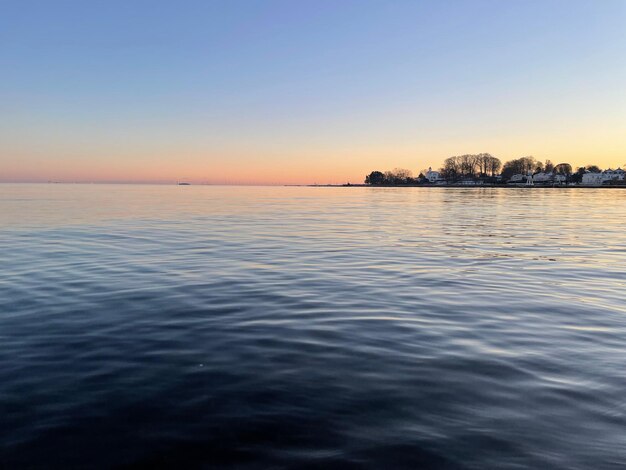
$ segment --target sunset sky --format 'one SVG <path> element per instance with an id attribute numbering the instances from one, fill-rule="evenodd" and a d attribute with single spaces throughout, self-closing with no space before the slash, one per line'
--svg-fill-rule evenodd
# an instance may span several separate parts
<path id="1" fill-rule="evenodd" d="M 368 171 L 405 167 L 417 174 L 423 167 L 437 167 L 451 154 L 490 152 L 503 161 L 525 155 L 579 166 L 590 163 L 614 167 L 626 164 L 626 0 L 553 1 L 232 1 L 48 1 L 13 0 L 0 3 L 0 181 L 188 181 L 219 183 L 324 183 L 361 182 Z"/>

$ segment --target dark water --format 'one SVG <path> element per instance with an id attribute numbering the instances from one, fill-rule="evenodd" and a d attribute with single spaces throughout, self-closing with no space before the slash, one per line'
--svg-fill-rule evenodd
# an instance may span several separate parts
<path id="1" fill-rule="evenodd" d="M 626 460 L 626 190 L 267 188 L 69 185 L 0 185 L 0 467 L 105 467 L 122 466 L 231 467 L 587 469 L 625 468 Z"/>

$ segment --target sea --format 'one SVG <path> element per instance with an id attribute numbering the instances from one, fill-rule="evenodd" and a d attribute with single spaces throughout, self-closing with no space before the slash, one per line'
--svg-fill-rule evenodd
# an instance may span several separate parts
<path id="1" fill-rule="evenodd" d="M 282 187 L 68 184 L 0 184 L 0 468 L 203 468 L 626 469 L 626 189 Z"/>

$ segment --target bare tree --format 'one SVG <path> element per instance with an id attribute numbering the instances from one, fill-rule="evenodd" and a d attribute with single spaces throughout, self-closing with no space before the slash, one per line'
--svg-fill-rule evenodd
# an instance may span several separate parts
<path id="1" fill-rule="evenodd" d="M 500 170 L 501 166 L 501 161 L 497 158 L 488 153 L 481 153 L 476 156 L 478 163 L 478 170 L 480 176 L 493 176 Z"/>
<path id="2" fill-rule="evenodd" d="M 494 157 L 488 153 L 482 153 L 480 154 L 466 154 L 458 156 L 453 156 L 446 159 L 443 166 L 440 171 L 445 179 L 449 181 L 455 181 L 464 178 L 474 178 L 478 176 L 495 176 L 502 166 L 501 162 L 498 158 Z"/>

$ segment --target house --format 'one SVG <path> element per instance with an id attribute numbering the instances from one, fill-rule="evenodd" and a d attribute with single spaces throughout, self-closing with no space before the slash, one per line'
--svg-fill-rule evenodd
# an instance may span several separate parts
<path id="1" fill-rule="evenodd" d="M 440 173 L 441 172 L 433 171 L 431 167 L 429 167 L 429 168 L 425 175 L 424 175 L 427 180 L 431 183 L 437 183 L 442 180 Z"/>
<path id="2" fill-rule="evenodd" d="M 594 173 L 588 172 L 582 175 L 582 184 L 586 185 L 595 186 L 599 186 L 613 180 L 623 181 L 625 176 L 624 170 L 620 169 L 615 170 L 609 169 L 599 173 Z"/>
<path id="3" fill-rule="evenodd" d="M 543 184 L 552 183 L 553 174 L 551 173 L 549 173 L 541 172 L 533 175 L 533 179 L 534 183 L 539 184 Z"/>
<path id="4" fill-rule="evenodd" d="M 608 181 L 615 180 L 622 181 L 624 180 L 626 176 L 626 172 L 622 169 L 618 169 L 614 170 L 608 169 L 603 172 L 606 176 L 606 180 Z"/>
<path id="5" fill-rule="evenodd" d="M 560 174 L 550 172 L 546 173 L 545 172 L 541 172 L 533 175 L 533 182 L 536 184 L 564 184 L 566 181 L 566 175 Z"/>
<path id="6" fill-rule="evenodd" d="M 582 179 L 582 184 L 586 185 L 599 186 L 604 182 L 604 177 L 603 173 L 596 173 L 588 172 L 583 174 Z"/>
<path id="7" fill-rule="evenodd" d="M 509 183 L 523 183 L 525 182 L 527 178 L 526 175 L 520 174 L 515 174 L 513 175 L 512 175 L 508 182 Z"/>

